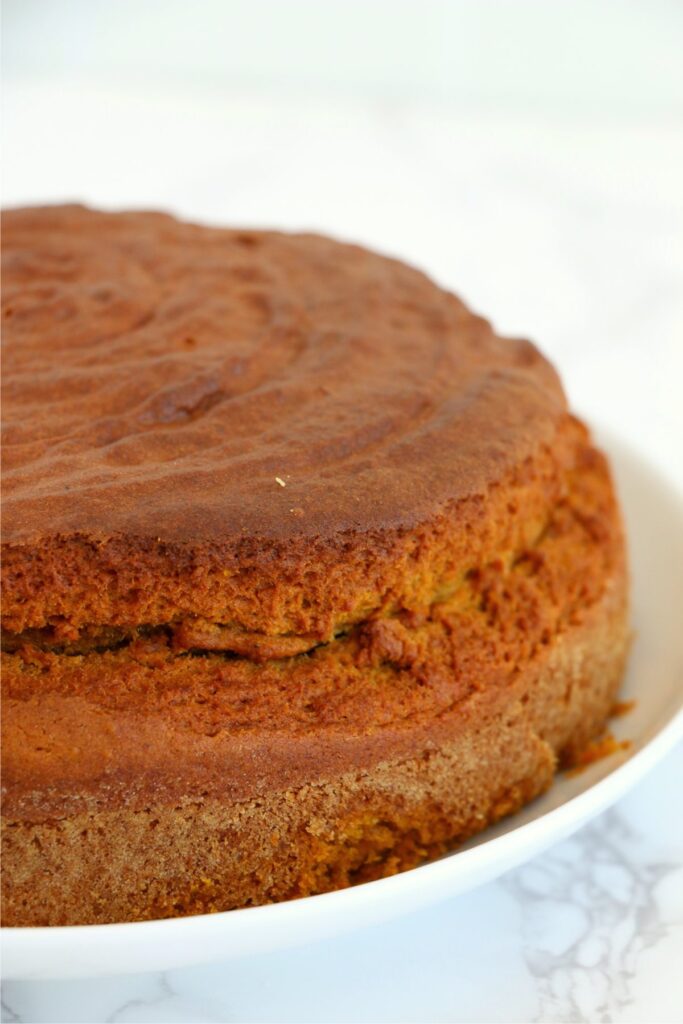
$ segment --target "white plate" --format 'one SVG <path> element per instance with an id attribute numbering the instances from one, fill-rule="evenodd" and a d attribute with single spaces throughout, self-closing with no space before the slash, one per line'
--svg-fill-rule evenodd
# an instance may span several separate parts
<path id="1" fill-rule="evenodd" d="M 683 736 L 683 573 L 683 502 L 667 483 L 621 443 L 609 438 L 600 438 L 613 463 L 627 519 L 634 586 L 633 599 L 634 646 L 622 694 L 637 701 L 634 711 L 613 723 L 614 735 L 632 740 L 631 752 L 600 760 L 579 774 L 560 776 L 550 791 L 513 817 L 502 822 L 443 859 L 393 877 L 333 893 L 270 906 L 164 921 L 80 927 L 3 929 L 2 942 L 3 974 L 12 978 L 47 978 L 113 974 L 177 968 L 286 947 L 386 920 L 462 892 L 495 877 L 561 839 L 623 795 L 639 779 Z"/>

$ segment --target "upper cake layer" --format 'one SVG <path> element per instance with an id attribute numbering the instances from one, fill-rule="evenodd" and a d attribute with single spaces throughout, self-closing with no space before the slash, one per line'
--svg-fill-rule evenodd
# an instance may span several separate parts
<path id="1" fill-rule="evenodd" d="M 218 623 L 241 634 L 323 638 L 383 606 L 423 604 L 494 550 L 524 547 L 541 528 L 558 497 L 576 440 L 556 373 L 530 343 L 500 339 L 459 301 L 404 264 L 318 236 L 208 229 L 150 213 L 105 214 L 77 207 L 13 210 L 3 216 L 5 625 L 12 631 L 49 628 L 72 642 L 84 627 L 190 621 L 204 630 Z"/>

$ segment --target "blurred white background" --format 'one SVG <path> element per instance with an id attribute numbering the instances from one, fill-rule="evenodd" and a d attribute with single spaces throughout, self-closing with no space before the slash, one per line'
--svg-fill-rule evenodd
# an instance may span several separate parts
<path id="1" fill-rule="evenodd" d="M 5 73 L 82 81 L 84 77 L 121 86 L 121 78 L 157 93 L 173 86 L 225 89 L 246 87 L 295 93 L 324 91 L 346 96 L 451 102 L 485 107 L 653 116 L 680 115 L 682 94 L 680 48 L 683 13 L 677 0 L 642 3 L 631 0 L 573 0 L 572 4 L 540 0 L 163 0 L 5 0 Z"/>
<path id="2" fill-rule="evenodd" d="M 426 269 L 508 333 L 532 337 L 557 364 L 576 409 L 623 436 L 683 488 L 683 9 L 677 0 L 211 0 L 3 0 L 3 204 L 76 200 L 109 207 L 154 207 L 204 221 L 325 231 L 391 252 Z M 540 959 L 529 957 L 521 935 L 528 911 L 494 883 L 415 925 L 393 926 L 375 940 L 388 951 L 380 976 L 369 954 L 352 975 L 373 991 L 373 1020 L 419 1019 L 427 977 L 432 1020 L 528 1020 L 544 1005 L 547 1020 L 681 1020 L 680 933 L 666 930 L 681 897 L 648 903 L 649 924 L 626 915 L 619 936 L 649 951 L 616 990 L 582 964 L 561 965 L 573 904 L 530 926 L 547 964 L 559 964 L 560 989 L 545 992 Z M 179 1006 L 166 978 L 84 986 L 12 987 L 12 1020 L 93 1020 L 182 1020 L 226 1020 L 224 1006 L 244 1006 L 244 1019 L 305 1019 L 324 1006 L 329 1021 L 364 1005 L 335 969 L 333 957 L 352 963 L 356 940 L 314 955 L 302 953 L 288 989 L 287 960 L 251 967 L 222 992 L 220 969 L 195 975 L 192 1008 Z M 655 860 L 682 863 L 680 823 L 647 817 L 653 796 L 623 812 L 634 829 L 630 856 L 643 858 L 644 878 Z M 611 903 L 601 893 L 606 925 L 594 943 L 609 943 Z M 455 999 L 449 942 L 460 965 Z M 586 838 L 587 871 L 598 847 Z M 594 828 L 612 844 L 609 821 Z M 483 968 L 495 963 L 495 984 Z"/>

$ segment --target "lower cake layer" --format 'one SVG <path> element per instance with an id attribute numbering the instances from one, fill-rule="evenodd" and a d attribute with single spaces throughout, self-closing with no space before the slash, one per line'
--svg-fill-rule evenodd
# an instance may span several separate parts
<path id="1" fill-rule="evenodd" d="M 412 753 L 317 777 L 302 785 L 257 794 L 253 799 L 218 799 L 213 795 L 155 802 L 143 807 L 107 807 L 40 821 L 6 820 L 3 841 L 3 918 L 6 925 L 59 925 L 141 920 L 224 910 L 315 894 L 402 871 L 445 852 L 494 821 L 514 811 L 548 787 L 556 769 L 603 729 L 622 676 L 628 645 L 626 574 L 622 564 L 606 584 L 601 597 L 582 617 L 543 646 L 507 686 L 477 692 L 431 721 L 405 725 L 402 747 Z"/>

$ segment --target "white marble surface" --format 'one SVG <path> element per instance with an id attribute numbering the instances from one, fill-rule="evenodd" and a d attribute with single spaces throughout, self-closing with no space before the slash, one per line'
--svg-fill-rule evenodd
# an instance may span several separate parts
<path id="1" fill-rule="evenodd" d="M 537 340 L 559 366 L 575 406 L 625 436 L 683 488 L 681 381 L 683 377 L 683 143 L 675 111 L 657 116 L 604 111 L 515 112 L 400 101 L 333 101 L 301 96 L 247 95 L 221 88 L 138 93 L 128 85 L 15 76 L 5 86 L 5 203 L 76 198 L 110 206 L 151 206 L 206 220 L 320 229 L 371 244 L 419 263 L 492 317 L 500 329 Z M 615 808 L 552 851 L 495 883 L 400 921 L 306 948 L 171 974 L 76 982 L 6 983 L 4 1021 L 300 1021 L 549 1021 L 683 1022 L 683 830 L 680 795 L 683 778 L 683 749 L 679 748 Z"/>

